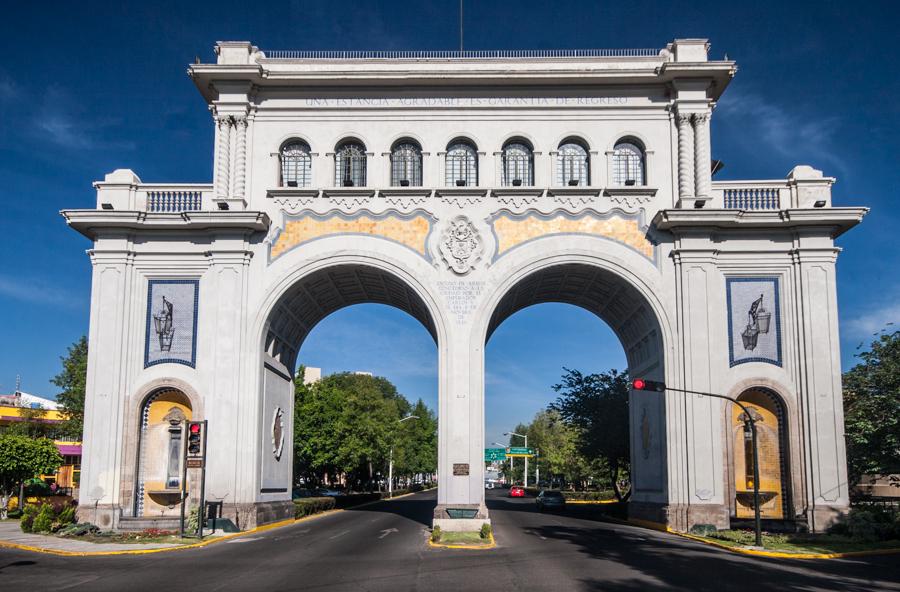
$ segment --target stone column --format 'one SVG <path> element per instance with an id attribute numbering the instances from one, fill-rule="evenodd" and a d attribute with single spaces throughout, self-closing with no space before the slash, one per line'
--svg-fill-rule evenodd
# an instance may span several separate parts
<path id="1" fill-rule="evenodd" d="M 217 199 L 227 199 L 230 194 L 230 170 L 231 136 L 232 118 L 227 115 L 218 115 L 216 119 L 218 129 L 217 134 L 216 160 L 215 193 Z"/>
<path id="2" fill-rule="evenodd" d="M 123 490 L 127 492 L 132 484 L 122 482 L 123 463 L 133 463 L 133 458 L 122 458 L 126 419 L 129 414 L 138 415 L 137 405 L 129 405 L 128 395 L 131 388 L 128 363 L 139 346 L 129 328 L 140 322 L 143 316 L 132 309 L 134 289 L 133 255 L 130 240 L 122 236 L 115 236 L 108 239 L 97 241 L 90 257 L 93 264 L 88 359 L 84 421 L 83 461 L 79 495 L 79 520 L 92 522 L 104 530 L 116 528 L 121 510 L 130 515 L 129 507 L 123 507 Z"/>
<path id="3" fill-rule="evenodd" d="M 667 412 L 673 415 L 670 427 L 674 430 L 682 429 L 681 437 L 670 439 L 668 444 L 669 484 L 669 518 L 675 528 L 686 531 L 695 524 L 713 524 L 721 528 L 728 527 L 729 520 L 724 491 L 724 453 L 722 447 L 722 427 L 723 407 L 721 399 L 692 395 L 682 395 L 670 392 L 667 396 Z M 719 392 L 716 369 L 722 361 L 721 350 L 710 336 L 722 334 L 721 325 L 725 319 L 717 312 L 725 309 L 723 281 L 716 267 L 716 252 L 700 237 L 678 237 L 672 254 L 675 265 L 676 316 L 681 349 L 676 359 L 675 375 L 668 379 L 675 387 L 701 392 Z M 683 426 L 678 426 L 680 418 L 684 418 Z"/>
<path id="4" fill-rule="evenodd" d="M 794 254 L 793 278 L 795 283 L 796 311 L 799 350 L 798 394 L 802 429 L 805 433 L 806 483 L 806 507 L 810 530 L 822 532 L 848 510 L 849 504 L 844 423 L 835 267 L 838 251 L 828 239 L 822 241 L 821 230 L 811 230 L 799 233 Z M 786 326 L 783 334 L 788 335 L 792 333 Z"/>
<path id="5" fill-rule="evenodd" d="M 711 155 L 709 121 L 711 115 L 707 112 L 693 115 L 695 143 L 694 166 L 696 196 L 706 198 L 711 197 Z"/>
<path id="6" fill-rule="evenodd" d="M 694 196 L 694 130 L 691 124 L 691 114 L 679 112 L 676 114 L 678 130 L 678 172 L 679 194 L 680 199 L 689 199 Z"/>
<path id="7" fill-rule="evenodd" d="M 438 499 L 432 522 L 445 530 L 478 530 L 487 519 L 483 488 L 484 470 L 484 442 L 483 393 L 484 345 L 473 344 L 471 318 L 464 314 L 455 316 L 456 324 L 448 333 L 446 344 L 441 344 L 439 355 L 440 389 L 439 404 Z M 467 280 L 452 279 L 444 283 L 453 298 L 477 302 L 479 289 Z M 476 514 L 473 520 L 449 519 L 447 508 L 474 510 Z"/>
<path id="8" fill-rule="evenodd" d="M 246 141 L 248 121 L 246 116 L 235 116 L 236 138 L 235 142 L 234 183 L 233 197 L 237 199 L 245 199 L 246 175 Z"/>

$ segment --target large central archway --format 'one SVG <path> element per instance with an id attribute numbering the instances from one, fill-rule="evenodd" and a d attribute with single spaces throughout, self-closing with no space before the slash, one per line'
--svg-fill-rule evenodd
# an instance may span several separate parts
<path id="1" fill-rule="evenodd" d="M 622 343 L 631 375 L 663 377 L 665 360 L 662 331 L 655 312 L 647 299 L 630 281 L 610 270 L 588 262 L 557 262 L 529 272 L 510 286 L 497 304 L 487 326 L 486 341 L 507 318 L 522 309 L 544 303 L 561 303 L 575 305 L 592 313 L 608 324 Z M 634 495 L 634 503 L 659 503 L 665 488 L 665 404 L 660 397 L 632 395 L 630 403 L 630 424 Z"/>
<path id="2" fill-rule="evenodd" d="M 317 263 L 302 267 L 286 268 L 284 275 L 268 292 L 269 298 L 260 315 L 259 334 L 259 389 L 258 414 L 260 441 L 256 496 L 258 500 L 256 515 L 247 517 L 249 522 L 263 523 L 283 517 L 292 510 L 290 495 L 292 485 L 293 399 L 293 379 L 301 346 L 317 324 L 330 315 L 346 307 L 361 304 L 382 304 L 404 311 L 419 322 L 436 342 L 440 343 L 441 325 L 435 304 L 425 287 L 415 279 L 409 269 L 395 264 L 387 257 L 372 258 L 362 255 L 339 255 L 320 259 Z"/>

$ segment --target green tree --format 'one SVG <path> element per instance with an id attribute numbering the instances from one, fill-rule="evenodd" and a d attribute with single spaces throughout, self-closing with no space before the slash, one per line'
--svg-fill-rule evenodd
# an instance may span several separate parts
<path id="1" fill-rule="evenodd" d="M 566 369 L 561 382 L 552 387 L 558 394 L 558 398 L 549 408 L 559 413 L 561 418 L 578 430 L 578 448 L 587 459 L 602 459 L 606 465 L 610 481 L 618 499 L 626 498 L 618 482 L 630 471 L 629 416 L 628 402 L 629 396 L 629 383 L 626 373 L 619 373 L 614 369 L 607 372 L 586 375 L 576 370 Z"/>
<path id="2" fill-rule="evenodd" d="M 437 468 L 437 417 L 420 398 L 410 410 L 409 414 L 419 418 L 396 424 L 394 452 L 394 472 L 397 477 L 411 477 L 417 474 L 427 475 L 435 472 Z"/>
<path id="3" fill-rule="evenodd" d="M 0 516 L 5 517 L 10 497 L 16 493 L 21 483 L 38 475 L 44 474 L 55 473 L 63 462 L 63 458 L 51 440 L 44 438 L 32 438 L 22 435 L 5 433 L 0 435 Z"/>
<path id="4" fill-rule="evenodd" d="M 859 357 L 864 361 L 843 374 L 844 411 L 849 475 L 850 483 L 858 483 L 861 475 L 900 472 L 900 330 L 880 335 Z"/>
<path id="5" fill-rule="evenodd" d="M 66 356 L 61 358 L 63 368 L 61 372 L 52 379 L 53 384 L 63 390 L 57 395 L 57 400 L 66 419 L 64 423 L 60 426 L 64 436 L 77 440 L 83 440 L 83 428 L 88 351 L 87 337 L 83 336 L 69 347 Z"/>

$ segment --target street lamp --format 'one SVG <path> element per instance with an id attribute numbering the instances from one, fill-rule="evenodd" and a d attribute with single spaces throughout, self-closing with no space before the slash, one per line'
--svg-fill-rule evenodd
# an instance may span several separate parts
<path id="1" fill-rule="evenodd" d="M 723 395 L 671 387 L 662 382 L 654 381 L 641 378 L 637 378 L 632 381 L 632 387 L 639 391 L 648 391 L 663 392 L 667 390 L 687 394 L 694 394 L 727 400 L 739 406 L 743 411 L 745 430 L 750 432 L 753 452 L 753 484 L 754 506 L 755 536 L 755 543 L 756 547 L 762 547 L 760 503 L 759 496 L 759 467 L 756 423 L 749 409 L 737 399 Z"/>
<path id="2" fill-rule="evenodd" d="M 390 448 L 389 459 L 389 498 L 392 498 L 393 488 L 393 443 Z M 402 424 L 404 422 L 408 420 L 415 419 L 419 419 L 419 417 L 414 415 L 410 415 L 399 420 L 398 419 L 398 424 Z"/>
<path id="3" fill-rule="evenodd" d="M 507 444 L 500 443 L 495 441 L 491 444 L 504 448 L 505 449 L 509 448 Z M 510 466 L 510 470 L 509 472 L 511 477 L 512 472 L 512 468 L 513 458 L 509 456 Z M 504 472 L 504 480 L 507 476 Z"/>
<path id="4" fill-rule="evenodd" d="M 525 457 L 524 474 L 524 487 L 528 488 L 528 457 L 526 453 Z M 528 446 L 528 439 L 527 435 L 517 433 L 513 432 L 508 432 L 503 435 L 510 436 L 518 436 L 524 438 L 524 443 L 526 450 Z M 512 463 L 511 466 L 512 469 Z"/>

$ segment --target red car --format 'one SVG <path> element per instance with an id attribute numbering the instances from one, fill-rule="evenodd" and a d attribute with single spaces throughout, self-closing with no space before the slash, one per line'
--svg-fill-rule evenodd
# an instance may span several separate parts
<path id="1" fill-rule="evenodd" d="M 509 491 L 509 497 L 525 497 L 525 489 L 521 486 L 512 486 Z"/>

